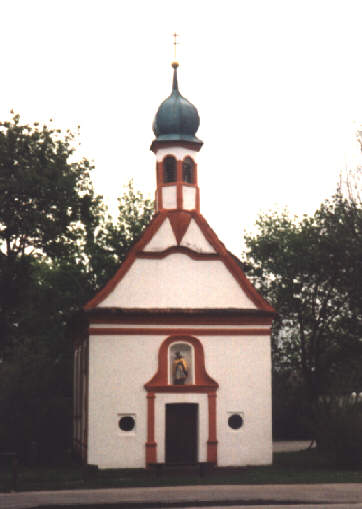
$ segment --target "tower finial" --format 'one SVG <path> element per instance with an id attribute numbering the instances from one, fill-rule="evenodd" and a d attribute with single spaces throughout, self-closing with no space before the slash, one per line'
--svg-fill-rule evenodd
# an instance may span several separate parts
<path id="1" fill-rule="evenodd" d="M 174 62 L 172 63 L 172 67 L 178 67 L 178 65 L 176 53 L 176 48 L 179 43 L 177 41 L 177 37 L 179 37 L 179 36 L 176 32 L 173 34 L 174 40 L 173 44 L 174 46 Z"/>

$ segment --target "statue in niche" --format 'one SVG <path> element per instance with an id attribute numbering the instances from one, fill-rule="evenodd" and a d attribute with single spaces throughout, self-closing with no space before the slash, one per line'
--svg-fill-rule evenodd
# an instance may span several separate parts
<path id="1" fill-rule="evenodd" d="M 186 361 L 183 357 L 181 353 L 182 352 L 177 351 L 175 355 L 175 358 L 173 362 L 174 366 L 174 384 L 180 385 L 184 384 L 188 374 L 188 367 Z"/>

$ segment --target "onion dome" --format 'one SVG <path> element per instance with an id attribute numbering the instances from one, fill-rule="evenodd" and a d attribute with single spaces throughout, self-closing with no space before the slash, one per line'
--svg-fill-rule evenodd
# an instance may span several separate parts
<path id="1" fill-rule="evenodd" d="M 153 130 L 156 137 L 153 143 L 157 142 L 172 141 L 183 141 L 195 143 L 201 146 L 203 142 L 194 135 L 198 129 L 200 122 L 199 114 L 195 106 L 181 95 L 178 88 L 177 73 L 178 63 L 174 62 L 172 66 L 174 70 L 173 78 L 172 93 L 159 107 L 153 122 Z"/>

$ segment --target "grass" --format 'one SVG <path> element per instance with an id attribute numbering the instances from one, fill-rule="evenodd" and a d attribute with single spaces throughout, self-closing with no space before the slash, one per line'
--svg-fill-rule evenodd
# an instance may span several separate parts
<path id="1" fill-rule="evenodd" d="M 17 490 L 21 491 L 34 490 L 52 490 L 140 486 L 158 486 L 204 484 L 293 484 L 336 483 L 362 483 L 362 470 L 339 470 L 332 466 L 331 458 L 322 455 L 315 449 L 291 453 L 278 453 L 274 455 L 274 462 L 272 466 L 214 469 L 201 476 L 198 468 L 177 468 L 164 470 L 159 472 L 140 469 L 113 469 L 97 471 L 88 471 L 80 466 L 75 464 L 62 467 L 25 467 L 21 465 L 18 469 Z M 12 487 L 11 475 L 8 469 L 0 469 L 0 491 L 9 491 Z"/>

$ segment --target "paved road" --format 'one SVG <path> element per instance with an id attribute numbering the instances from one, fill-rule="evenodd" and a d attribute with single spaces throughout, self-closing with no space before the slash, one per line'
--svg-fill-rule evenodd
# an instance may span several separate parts
<path id="1" fill-rule="evenodd" d="M 180 507 L 200 507 L 202 503 L 212 504 L 220 508 L 226 505 L 229 509 L 235 503 L 234 507 L 250 507 L 251 505 L 259 507 L 281 507 L 285 509 L 289 507 L 311 507 L 319 509 L 333 505 L 333 509 L 337 509 L 338 505 L 342 508 L 362 508 L 362 483 L 359 484 L 289 485 L 256 485 L 250 486 L 230 485 L 190 486 L 138 488 L 126 488 L 87 490 L 27 492 L 0 494 L 0 509 L 22 509 L 53 505 L 72 507 L 83 504 L 96 504 L 98 509 L 110 503 L 119 508 L 126 509 L 134 507 L 143 508 L 160 506 L 166 508 L 176 504 Z"/>
<path id="2" fill-rule="evenodd" d="M 274 441 L 273 444 L 273 453 L 278 452 L 276 453 L 283 452 L 289 452 L 305 450 L 309 448 L 311 444 L 311 443 L 310 439 L 309 441 Z M 313 447 L 315 447 L 315 444 L 313 444 Z"/>
<path id="3" fill-rule="evenodd" d="M 208 506 L 212 509 L 252 509 L 250 508 L 264 509 L 313 509 L 351 509 L 351 507 L 354 509 L 362 509 L 362 503 L 360 504 L 319 504 L 317 507 L 313 505 L 306 505 L 302 504 L 294 505 L 285 504 L 279 505 L 249 505 L 226 505 Z M 200 509 L 200 506 L 185 506 L 183 507 L 178 507 L 178 509 Z M 166 507 L 162 509 L 174 509 L 174 507 Z"/>

